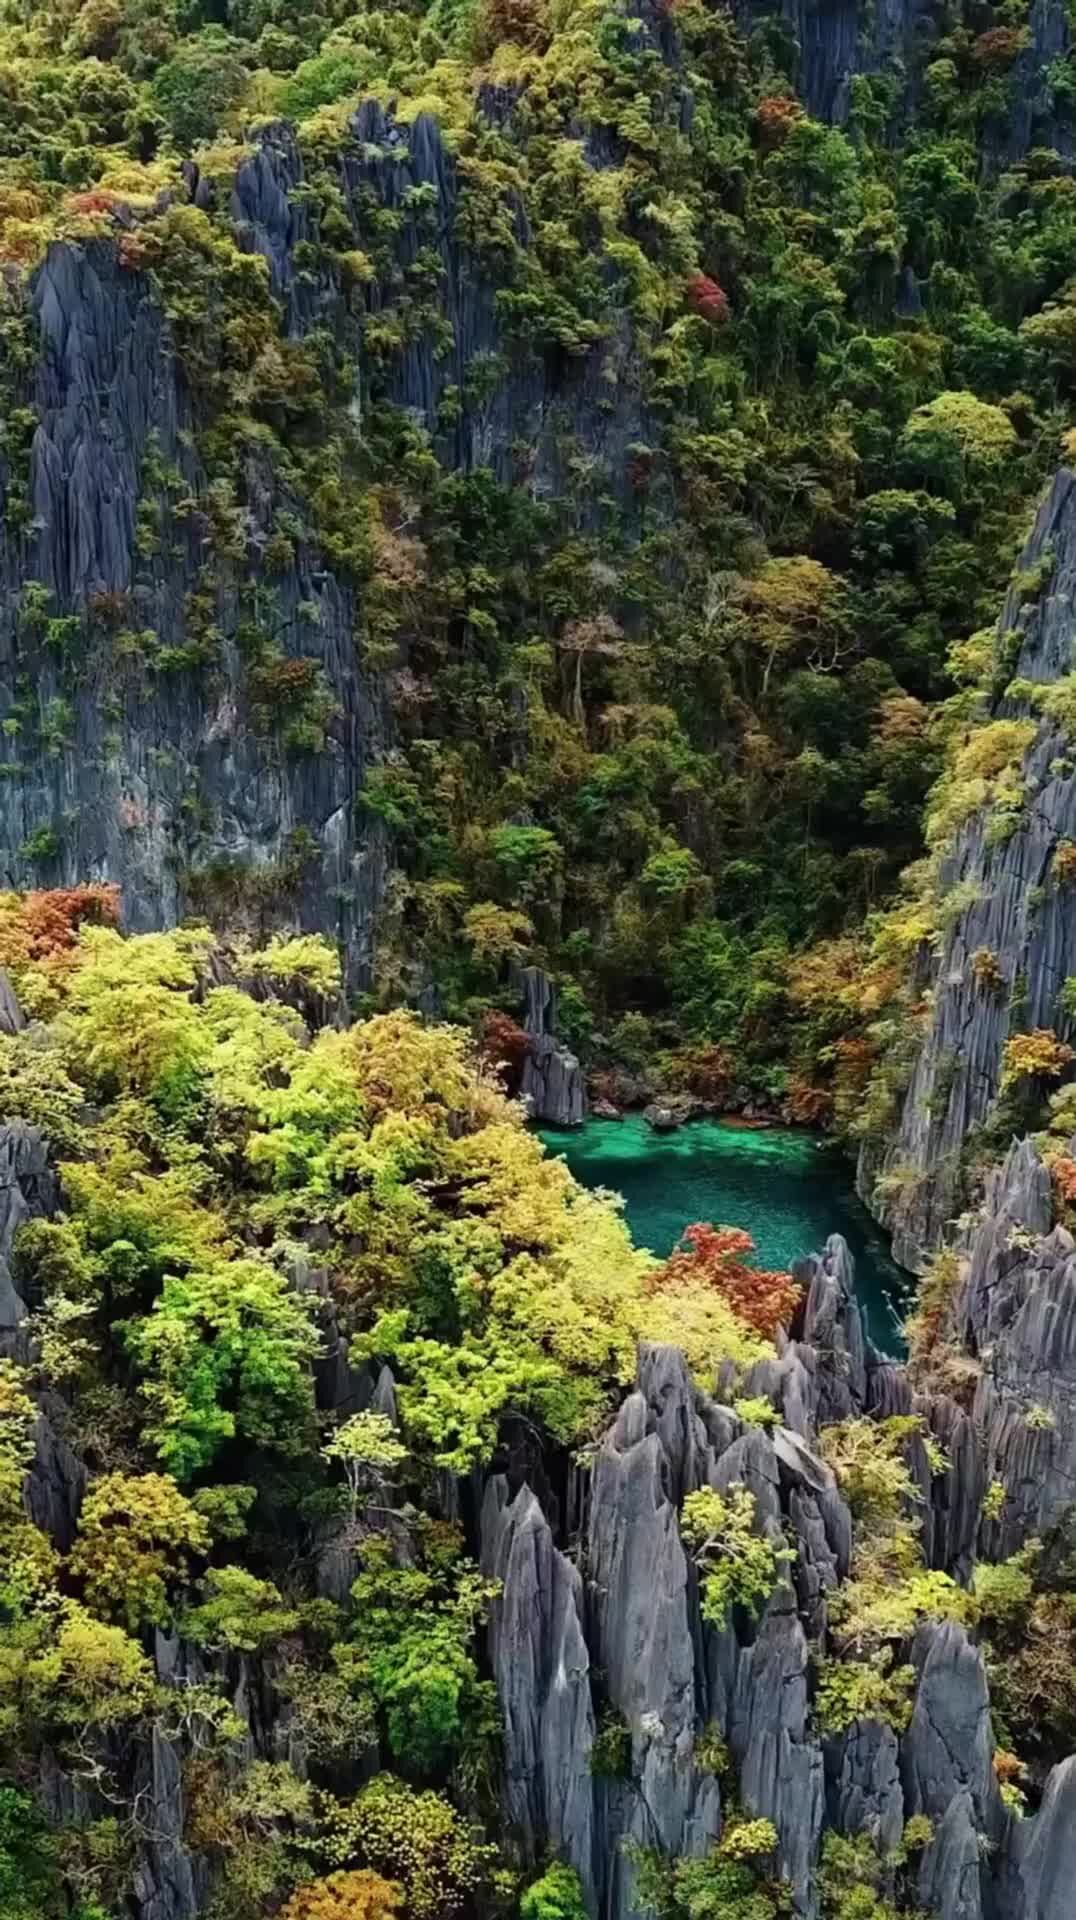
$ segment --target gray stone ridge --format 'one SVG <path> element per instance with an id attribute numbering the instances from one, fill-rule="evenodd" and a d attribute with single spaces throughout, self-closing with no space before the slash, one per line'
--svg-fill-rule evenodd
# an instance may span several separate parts
<path id="1" fill-rule="evenodd" d="M 577 1057 L 556 1036 L 556 993 L 548 975 L 540 968 L 532 966 L 521 970 L 524 1007 L 523 1025 L 528 1038 L 528 1048 L 523 1067 L 521 1093 L 531 1118 L 561 1127 L 573 1127 L 581 1124 L 586 1115 L 587 1101 L 584 1072 Z"/>
<path id="2" fill-rule="evenodd" d="M 870 8 L 855 0 L 737 0 L 735 11 L 742 27 L 750 32 L 770 23 L 783 33 L 792 75 L 809 113 L 842 126 L 850 118 L 856 79 L 880 78 L 893 120 L 898 128 L 914 116 L 920 97 L 921 77 L 939 37 L 946 31 L 945 16 L 928 0 L 878 0 Z M 1048 74 L 1051 61 L 1065 58 L 1072 46 L 1071 22 L 1063 0 L 1033 0 L 1027 16 L 1028 41 L 1013 64 L 1006 106 L 981 133 L 984 163 L 991 172 L 1017 162 L 1033 148 L 1053 149 L 1071 163 L 1073 148 L 1072 112 L 1056 96 Z M 913 311 L 918 309 L 918 289 L 913 285 Z"/>
<path id="3" fill-rule="evenodd" d="M 1036 730 L 1021 769 L 1025 800 L 1010 830 L 993 832 L 988 814 L 976 813 L 960 831 L 942 863 L 940 890 L 966 903 L 951 922 L 938 955 L 926 958 L 921 982 L 929 1007 L 927 1022 L 895 1128 L 880 1154 L 872 1145 L 862 1152 L 858 1177 L 861 1193 L 891 1228 L 895 1257 L 917 1270 L 943 1240 L 963 1205 L 962 1153 L 969 1136 L 988 1119 L 998 1094 L 1005 1041 L 1016 1028 L 1051 1028 L 1071 1040 L 1072 1024 L 1059 1003 L 1059 990 L 1076 971 L 1076 916 L 1071 888 L 1053 877 L 1052 863 L 1059 844 L 1076 839 L 1076 775 L 1071 740 L 1058 721 L 1040 713 L 1028 699 L 1001 698 L 996 718 L 1036 718 Z M 1000 617 L 998 642 L 1010 652 L 1014 679 L 1045 685 L 1071 674 L 1076 613 L 1076 477 L 1067 467 L 1058 472 L 1037 516 Z M 980 950 L 997 957 L 1000 985 L 979 978 L 971 961 Z M 1020 577 L 1038 583 L 1029 592 Z"/>
<path id="4" fill-rule="evenodd" d="M 118 883 L 126 925 L 135 930 L 173 924 L 205 898 L 228 900 L 238 921 L 244 887 L 280 919 L 339 934 L 354 982 L 365 975 L 385 859 L 379 832 L 357 826 L 356 797 L 382 730 L 380 691 L 357 666 L 355 591 L 311 550 L 298 550 L 292 566 L 268 579 L 262 555 L 276 515 L 289 507 L 268 470 L 250 462 L 240 517 L 243 577 L 213 566 L 208 480 L 192 447 L 193 405 L 181 356 L 145 274 L 124 269 L 111 242 L 53 244 L 31 284 L 39 356 L 25 397 L 38 421 L 30 452 L 28 525 L 9 511 L 19 474 L 0 470 L 0 718 L 19 713 L 0 790 L 0 880 L 4 885 Z M 321 749 L 292 751 L 256 711 L 238 635 L 256 594 L 272 602 L 273 639 L 284 656 L 306 658 L 319 670 L 331 708 Z M 66 620 L 77 636 L 57 648 L 45 623 Z M 208 649 L 189 658 L 196 607 Z M 146 544 L 147 515 L 159 536 Z"/>

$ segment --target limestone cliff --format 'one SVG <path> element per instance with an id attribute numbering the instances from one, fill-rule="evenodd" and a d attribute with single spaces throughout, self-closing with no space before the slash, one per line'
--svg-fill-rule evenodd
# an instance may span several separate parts
<path id="1" fill-rule="evenodd" d="M 391 736 L 385 685 L 355 650 L 364 590 L 302 524 L 287 482 L 251 436 L 237 505 L 227 513 L 203 458 L 208 419 L 195 391 L 190 353 L 139 260 L 137 218 L 121 205 L 113 209 L 114 241 L 54 242 L 24 289 L 11 280 L 0 410 L 6 423 L 0 460 L 0 717 L 7 742 L 0 777 L 0 881 L 7 885 L 116 881 L 131 929 L 170 924 L 193 909 L 321 928 L 341 938 L 352 984 L 366 980 L 389 853 L 383 823 L 356 803 L 368 770 Z M 602 477 L 601 505 L 630 543 L 642 512 L 632 468 L 662 445 L 663 421 L 652 417 L 631 316 L 624 311 L 595 346 L 562 354 L 529 343 L 505 325 L 494 271 L 461 235 L 459 167 L 428 113 L 401 127 L 387 108 L 367 101 L 329 162 L 337 255 L 391 229 L 392 268 L 354 295 L 326 259 L 319 201 L 287 125 L 262 126 L 229 181 L 185 167 L 191 203 L 225 212 L 240 246 L 266 260 L 283 343 L 329 340 L 352 357 L 344 412 L 359 436 L 373 399 L 421 426 L 442 472 L 485 470 L 537 500 L 571 500 L 579 458 Z M 812 112 L 845 120 L 854 76 L 920 64 L 932 30 L 926 11 L 913 3 L 876 9 L 785 7 L 780 16 L 799 44 L 799 89 Z M 1041 143 L 1069 152 L 1070 134 L 1042 76 L 1068 46 L 1068 21 L 1057 0 L 1036 0 L 996 152 L 1009 159 Z M 317 683 L 322 700 L 317 727 L 297 738 L 292 714 L 259 701 L 247 649 L 259 603 L 273 601 L 270 640 L 281 686 Z M 408 316 L 404 347 L 378 366 L 356 343 L 354 298 L 367 316 Z M 676 38 L 661 7 L 633 23 L 639 52 L 676 70 Z M 582 129 L 580 143 L 595 174 L 621 167 L 624 146 L 608 129 Z M 478 102 L 489 125 L 512 134 L 512 89 L 487 87 Z M 436 324 L 413 324 L 417 282 L 436 285 Z M 290 559 L 273 556 L 274 533 L 282 519 L 300 524 Z M 666 485 L 658 462 L 646 509 L 660 518 Z M 586 529 L 598 511 L 596 490 L 582 495 L 576 523 Z M 514 246 L 528 249 L 527 217 L 516 206 Z M 897 305 L 913 310 L 919 293 L 906 285 Z M 689 126 L 694 104 L 682 89 L 681 118 Z"/>
<path id="2" fill-rule="evenodd" d="M 772 1819 L 797 1913 L 810 1920 L 819 1912 L 817 1865 L 823 1831 L 863 1834 L 892 1850 L 911 1815 L 927 1815 L 934 1833 L 917 1869 L 918 1900 L 940 1920 L 1062 1920 L 1071 1910 L 1069 1829 L 1076 1760 L 1055 1767 L 1035 1818 L 1015 1821 L 1002 1803 L 994 1770 L 989 1693 L 981 1654 L 960 1625 L 924 1623 L 910 1648 L 916 1695 L 906 1731 L 864 1718 L 836 1739 L 821 1736 L 812 1713 L 809 1644 L 825 1644 L 825 1601 L 848 1572 L 852 1531 L 848 1510 L 815 1446 L 818 1425 L 852 1414 L 915 1411 L 947 1450 L 943 1467 L 920 1461 L 927 1564 L 967 1578 L 977 1553 L 1000 1559 L 1034 1535 L 1048 1536 L 1071 1507 L 1073 1407 L 1076 1384 L 1076 1266 L 1067 1234 L 1043 1235 L 1043 1168 L 1028 1144 L 1015 1149 L 995 1181 L 966 1265 L 957 1312 L 980 1377 L 971 1419 L 942 1396 L 913 1396 L 902 1373 L 863 1343 L 848 1252 L 839 1237 L 803 1273 L 809 1284 L 800 1333 L 745 1383 L 770 1399 L 783 1422 L 767 1435 L 693 1387 L 675 1349 L 643 1348 L 635 1387 L 595 1455 L 584 1527 L 575 1539 L 562 1536 L 528 1485 L 490 1480 L 482 1518 L 485 1565 L 503 1582 L 488 1640 L 505 1722 L 504 1813 L 521 1858 L 537 1862 L 549 1847 L 576 1865 L 594 1916 L 626 1920 L 634 1909 L 625 1839 L 685 1856 L 704 1853 L 721 1832 L 723 1785 L 708 1768 L 706 1734 L 718 1731 L 731 1751 L 737 1793 L 750 1816 Z M 762 1531 L 795 1541 L 795 1562 L 755 1625 L 740 1617 L 720 1633 L 703 1624 L 694 1569 L 681 1543 L 676 1510 L 687 1491 L 748 1485 Z M 598 1742 L 602 1712 L 613 1712 L 630 1734 L 630 1757 L 620 1778 L 605 1778 Z M 987 1481 L 1005 1489 L 1000 1518 L 980 1519 Z M 1024 1418 L 1033 1393 L 1056 1418 L 1030 1430 Z"/>
<path id="3" fill-rule="evenodd" d="M 837 4 L 815 5 L 809 0 L 748 0 L 737 11 L 753 27 L 779 22 L 796 52 L 794 68 L 799 92 L 810 112 L 842 125 L 851 117 L 856 80 L 876 80 L 897 125 L 913 116 L 919 100 L 922 71 L 946 26 L 936 10 L 921 0 L 887 0 L 872 9 L 862 9 L 852 0 L 837 0 Z M 1068 158 L 1072 153 L 1072 116 L 1065 100 L 1051 85 L 1050 62 L 1066 56 L 1072 45 L 1071 25 L 1065 7 L 1056 0 L 1033 0 L 1027 19 L 1027 36 L 1013 71 L 1013 83 L 1004 109 L 984 131 L 984 151 L 992 168 L 1013 163 L 1035 147 L 1052 148 Z"/>
<path id="4" fill-rule="evenodd" d="M 242 509 L 229 533 L 228 565 L 219 564 L 219 504 L 198 452 L 198 430 L 205 430 L 181 347 L 145 271 L 102 241 L 54 245 L 29 282 L 28 365 L 6 368 L 5 412 L 33 423 L 26 478 L 11 450 L 0 462 L 0 709 L 8 742 L 0 790 L 0 882 L 9 885 L 117 882 L 131 930 L 171 924 L 192 909 L 289 922 L 339 937 L 352 984 L 366 979 L 387 858 L 383 827 L 355 805 L 370 759 L 384 748 L 388 721 L 383 686 L 362 667 L 355 646 L 362 590 L 307 539 L 282 570 L 266 557 L 275 519 L 297 507 L 253 446 L 245 463 Z M 403 130 L 373 101 L 360 110 L 333 173 L 359 248 L 380 208 L 394 226 L 395 281 L 369 289 L 370 310 L 390 310 L 417 258 L 435 256 L 441 333 L 417 332 L 384 379 L 358 358 L 350 410 L 359 425 L 376 377 L 379 395 L 425 428 L 445 469 L 488 467 L 501 482 L 521 481 L 513 446 L 530 448 L 523 483 L 534 497 L 565 491 L 565 453 L 573 434 L 611 471 L 631 513 L 627 449 L 648 436 L 626 331 L 565 366 L 505 342 L 493 291 L 458 238 L 456 168 L 428 114 Z M 286 126 L 268 127 L 233 177 L 229 214 L 240 246 L 266 259 L 284 341 L 303 342 L 317 330 L 349 342 L 348 301 L 337 279 L 310 270 L 318 228 L 296 141 Z M 272 644 L 282 659 L 318 673 L 328 699 L 318 740 L 289 738 L 289 711 L 266 718 L 243 647 L 259 593 L 273 604 Z M 477 364 L 500 370 L 444 425 L 441 402 L 465 390 Z M 188 186 L 196 206 L 212 204 L 220 189 L 190 166 Z"/>
<path id="5" fill-rule="evenodd" d="M 1061 721 L 1040 712 L 1033 699 L 1004 694 L 993 707 L 997 718 L 1033 718 L 1037 724 L 1019 773 L 1024 796 L 1018 814 L 999 823 L 986 807 L 973 813 L 942 860 L 937 891 L 960 905 L 935 954 L 923 956 L 920 983 L 925 996 L 925 1026 L 896 1126 L 880 1157 L 872 1147 L 860 1157 L 860 1188 L 868 1202 L 880 1193 L 880 1212 L 892 1230 L 896 1258 L 917 1269 L 963 1206 L 965 1150 L 991 1114 L 1001 1081 L 1003 1046 L 1012 1031 L 1049 1028 L 1065 1036 L 1068 1021 L 1057 999 L 1066 979 L 1076 972 L 1076 930 L 1071 893 L 1051 867 L 1058 847 L 1076 836 L 1076 783 L 1070 737 Z M 1038 514 L 998 622 L 998 643 L 1016 681 L 1044 687 L 1070 674 L 1076 619 L 1076 474 L 1062 468 Z M 998 981 L 986 981 L 971 963 L 977 953 L 997 956 Z"/>

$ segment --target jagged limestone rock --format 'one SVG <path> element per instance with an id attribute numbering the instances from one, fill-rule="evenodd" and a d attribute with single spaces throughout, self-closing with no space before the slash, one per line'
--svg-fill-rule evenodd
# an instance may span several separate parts
<path id="1" fill-rule="evenodd" d="M 586 1094 L 583 1072 L 577 1057 L 555 1037 L 556 995 L 547 974 L 539 967 L 526 967 L 521 974 L 524 1002 L 523 1025 L 530 1041 L 523 1067 L 521 1094 L 533 1119 L 567 1127 L 581 1124 L 586 1114 Z"/>
<path id="2" fill-rule="evenodd" d="M 1070 1920 L 1076 1903 L 1076 1755 L 1055 1766 L 1047 1781 L 1040 1809 L 1034 1820 L 1021 1823 L 1016 1833 L 1014 1870 L 1007 1883 L 1013 1920 Z"/>
<path id="3" fill-rule="evenodd" d="M 773 14 L 778 17 L 798 51 L 797 89 L 810 114 L 840 124 L 847 122 L 852 106 L 854 82 L 858 76 L 884 75 L 897 82 L 892 111 L 898 124 L 913 117 L 917 104 L 916 78 L 932 43 L 944 29 L 928 0 L 881 0 L 866 13 L 854 0 L 833 0 L 823 8 L 804 0 L 738 0 L 737 14 L 748 28 Z M 1073 150 L 1072 116 L 1064 100 L 1050 84 L 1051 63 L 1066 60 L 1072 45 L 1072 27 L 1062 0 L 1032 0 L 1027 19 L 1027 39 L 1012 67 L 1005 112 L 997 114 L 983 137 L 986 163 L 993 172 L 1019 161 L 1034 147 L 1051 148 L 1070 158 Z M 918 312 L 917 289 L 915 303 L 904 302 L 912 317 Z"/>
<path id="4" fill-rule="evenodd" d="M 0 1127 L 0 1338 L 13 1335 L 27 1316 L 27 1304 L 17 1291 L 12 1277 L 11 1262 L 16 1235 L 21 1227 L 31 1219 L 46 1217 L 55 1211 L 58 1201 L 58 1188 L 55 1176 L 48 1164 L 48 1146 L 38 1129 L 18 1121 Z"/>
<path id="5" fill-rule="evenodd" d="M 0 967 L 0 1032 L 11 1037 L 23 1030 L 27 1023 L 17 998 L 14 987 L 6 968 Z"/>
<path id="6" fill-rule="evenodd" d="M 892 1853 L 901 1842 L 905 1818 L 897 1736 L 889 1726 L 874 1720 L 857 1720 L 845 1735 L 824 1742 L 827 1821 L 836 1831 L 851 1835 L 867 1833 L 881 1852 Z"/>
<path id="7" fill-rule="evenodd" d="M 66 1411 L 56 1395 L 41 1395 L 41 1405 L 34 1431 L 34 1454 L 24 1482 L 24 1499 L 29 1516 L 61 1552 L 68 1552 L 73 1542 L 87 1482 L 85 1466 L 57 1430 L 54 1421 Z"/>
<path id="8" fill-rule="evenodd" d="M 977 1829 L 996 1842 L 1006 1822 L 993 1765 L 994 1742 L 991 1727 L 988 1686 L 982 1656 L 959 1624 L 949 1621 L 925 1623 L 917 1632 L 910 1657 L 919 1677 L 912 1717 L 901 1742 L 901 1769 L 908 1814 L 922 1813 L 938 1823 L 957 1793 L 968 1793 Z"/>
<path id="9" fill-rule="evenodd" d="M 881 1149 L 865 1145 L 857 1177 L 862 1194 L 892 1229 L 894 1254 L 904 1265 L 919 1270 L 962 1205 L 961 1152 L 970 1131 L 985 1120 L 999 1089 L 1003 1049 L 1010 1030 L 1010 987 L 1021 978 L 1020 1026 L 1066 1029 L 1057 1009 L 1058 988 L 1076 971 L 1076 922 L 1067 888 L 1049 884 L 1052 855 L 1061 841 L 1076 838 L 1076 780 L 1063 727 L 1027 701 L 1005 698 L 1005 717 L 1033 716 L 1038 728 L 1021 767 L 1028 799 L 1011 832 L 998 839 L 981 811 L 968 820 L 943 860 L 940 884 L 946 894 L 960 887 L 971 902 L 958 913 L 921 984 L 932 989 L 929 1025 L 915 1061 L 894 1132 Z M 1019 635 L 1019 651 L 1013 677 L 1045 685 L 1070 673 L 1076 577 L 1076 474 L 1062 468 L 1040 510 L 1000 616 L 998 633 Z M 1003 992 L 984 991 L 970 964 L 979 949 L 1000 957 L 1005 985 Z M 1019 577 L 1046 565 L 1048 575 L 1037 597 L 1024 598 Z M 875 1185 L 879 1176 L 890 1176 L 890 1195 Z"/>
<path id="10" fill-rule="evenodd" d="M 583 1593 L 580 1573 L 554 1546 L 551 1530 L 532 1491 L 525 1486 L 510 1500 L 507 1480 L 497 1475 L 487 1485 L 482 1514 L 482 1569 L 501 1584 L 501 1593 L 492 1605 L 489 1632 L 490 1659 L 505 1722 L 505 1814 L 526 1863 L 538 1862 L 548 1844 L 574 1864 L 589 1899 L 597 1899 L 598 1869 L 595 1857 L 594 1777 L 590 1766 L 595 1727 L 590 1688 L 590 1660 L 583 1629 Z"/>
<path id="11" fill-rule="evenodd" d="M 120 884 L 125 923 L 135 931 L 178 922 L 221 871 L 272 882 L 273 905 L 283 923 L 340 933 L 352 984 L 369 973 L 372 923 L 383 883 L 384 836 L 374 820 L 359 822 L 355 801 L 382 730 L 379 690 L 360 672 L 354 644 L 353 590 L 308 552 L 272 580 L 282 646 L 318 661 L 336 709 L 322 751 L 291 754 L 254 719 L 249 681 L 233 636 L 243 614 L 235 592 L 217 583 L 212 617 L 222 636 L 212 675 L 200 664 L 156 674 L 145 664 L 109 658 L 106 635 L 100 667 L 69 689 L 54 651 L 43 649 L 31 661 L 40 706 L 62 699 L 71 721 L 55 752 L 41 753 L 32 729 L 13 751 L 22 775 L 6 782 L 0 804 L 3 884 L 40 883 L 41 874 L 17 851 L 39 831 L 63 827 L 46 878 L 71 885 L 91 877 Z M 31 453 L 32 528 L 24 538 L 8 527 L 0 542 L 5 611 L 0 619 L 0 693 L 8 706 L 29 658 L 17 614 L 24 581 L 49 588 L 53 615 L 88 614 L 100 602 L 121 609 L 128 625 L 175 649 L 187 640 L 187 602 L 205 567 L 203 515 L 170 520 L 170 539 L 149 562 L 138 553 L 136 509 L 168 501 L 150 472 L 170 468 L 196 503 L 205 499 L 207 481 L 190 446 L 191 406 L 170 330 L 146 275 L 119 266 L 113 245 L 97 240 L 83 247 L 56 242 L 32 279 L 32 304 L 40 340 L 40 358 L 26 400 L 39 418 Z M 245 162 L 236 201 L 269 215 L 251 182 L 269 170 L 283 194 L 302 185 L 295 144 Z M 251 487 L 248 515 L 251 573 L 282 501 L 268 478 Z M 308 317 L 296 310 L 292 329 L 301 333 Z M 296 213 L 286 244 L 299 241 Z"/>

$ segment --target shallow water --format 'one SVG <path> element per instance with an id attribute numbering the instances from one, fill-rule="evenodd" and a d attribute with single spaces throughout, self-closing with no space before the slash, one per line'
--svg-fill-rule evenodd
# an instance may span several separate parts
<path id="1" fill-rule="evenodd" d="M 624 1195 L 626 1218 L 636 1243 L 662 1257 L 672 1249 L 686 1225 L 699 1220 L 738 1226 L 753 1235 L 760 1266 L 787 1269 L 795 1258 L 821 1248 L 830 1232 L 843 1233 L 856 1260 L 857 1288 L 870 1338 L 885 1352 L 900 1356 L 904 1350 L 900 1324 L 909 1303 L 914 1281 L 891 1260 L 885 1240 L 854 1192 L 850 1162 L 830 1143 L 797 1128 L 755 1129 L 702 1119 L 665 1135 L 653 1132 L 639 1114 L 618 1121 L 592 1120 L 576 1131 L 543 1129 L 540 1136 L 550 1150 L 563 1155 L 576 1179 L 588 1187 L 606 1187 Z"/>

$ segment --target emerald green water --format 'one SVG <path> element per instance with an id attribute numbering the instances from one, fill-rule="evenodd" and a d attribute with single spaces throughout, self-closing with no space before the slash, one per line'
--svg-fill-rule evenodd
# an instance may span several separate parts
<path id="1" fill-rule="evenodd" d="M 666 1134 L 654 1133 L 639 1114 L 617 1121 L 591 1120 L 578 1130 L 541 1130 L 546 1147 L 563 1156 L 575 1177 L 585 1186 L 607 1188 L 624 1195 L 626 1219 L 636 1243 L 662 1257 L 672 1249 L 687 1224 L 701 1220 L 741 1227 L 753 1236 L 761 1266 L 787 1269 L 795 1258 L 819 1249 L 833 1231 L 845 1236 L 856 1262 L 857 1288 L 870 1338 L 887 1354 L 902 1355 L 901 1319 L 909 1304 L 913 1281 L 891 1260 L 885 1240 L 854 1193 L 848 1161 L 830 1143 L 795 1128 L 752 1129 L 703 1120 Z"/>

